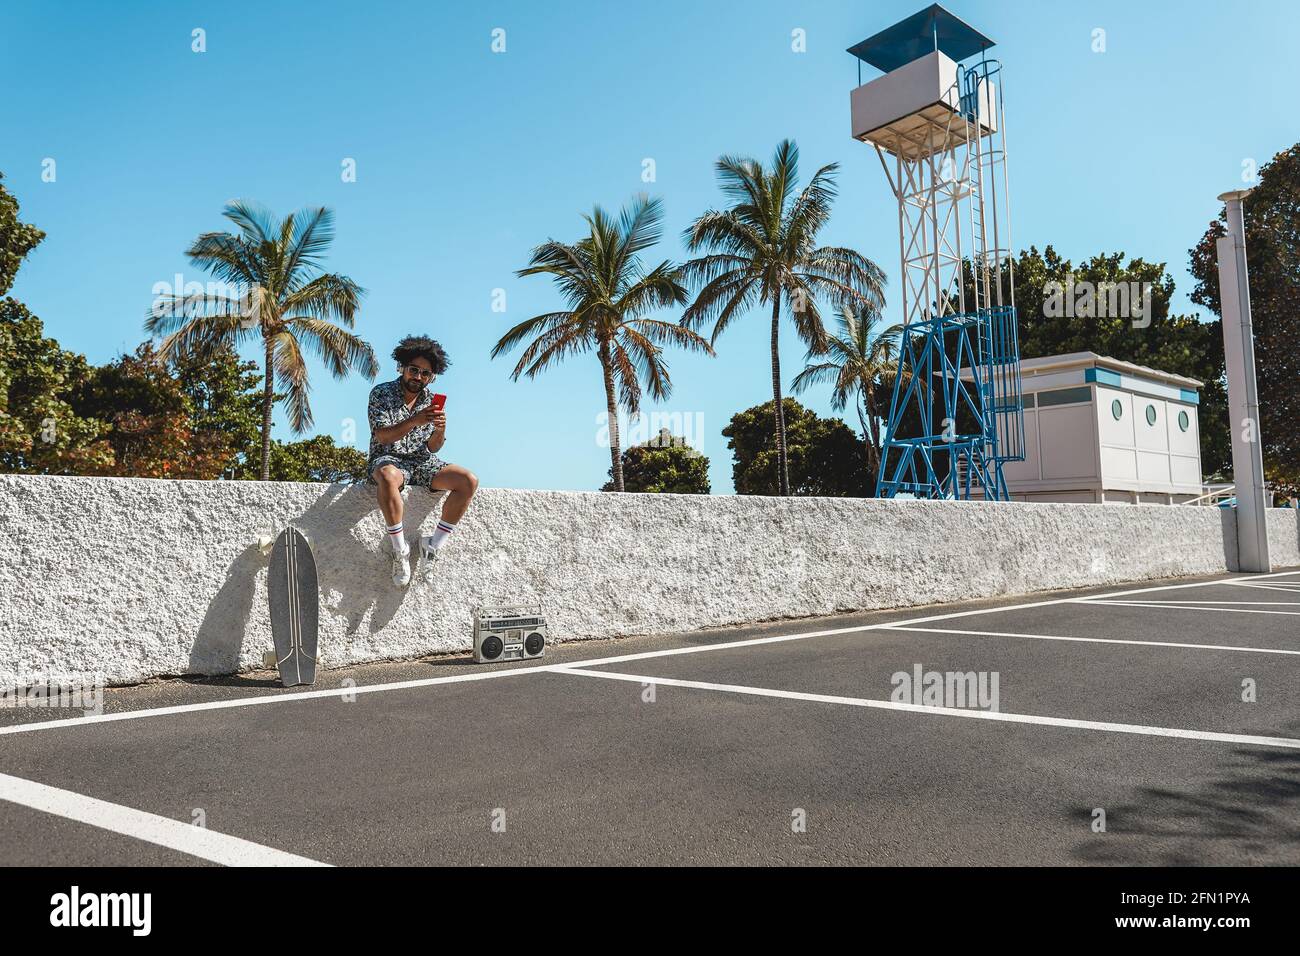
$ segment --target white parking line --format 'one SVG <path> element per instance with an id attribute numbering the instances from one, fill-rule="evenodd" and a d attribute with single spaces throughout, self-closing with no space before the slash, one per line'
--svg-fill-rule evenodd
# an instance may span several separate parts
<path id="1" fill-rule="evenodd" d="M 1237 587 L 1243 587 L 1289 593 L 1300 593 L 1300 586 L 1280 582 L 1265 584 L 1259 584 L 1246 581 L 1230 580 L 1221 583 Z"/>
<path id="2" fill-rule="evenodd" d="M 171 849 L 198 858 L 230 866 L 284 867 L 289 866 L 320 867 L 329 865 L 202 827 L 5 774 L 0 774 L 0 800 L 15 804 Z"/>
<path id="3" fill-rule="evenodd" d="M 1092 598 L 1067 597 L 945 613 L 866 625 L 801 632 L 573 661 L 566 664 L 535 665 L 432 678 L 312 691 L 298 691 L 62 719 L 49 720 L 0 727 L 0 736 L 194 712 L 318 699 L 347 697 L 351 695 L 427 687 L 445 684 L 544 673 L 563 668 L 594 666 L 661 657 L 710 652 L 889 628 L 898 625 L 910 625 L 1074 603 L 1094 603 Z M 1206 587 L 1226 583 L 1227 578 L 1186 583 L 1152 586 L 1102 594 L 1096 597 L 1122 597 L 1163 591 Z M 1269 580 L 1300 573 L 1296 570 L 1253 576 L 1249 580 Z M 901 612 L 908 609 L 892 609 Z"/>
<path id="4" fill-rule="evenodd" d="M 1113 639 L 1001 632 L 980 631 L 898 625 L 892 625 L 881 630 L 897 630 L 927 633 L 1017 638 L 1052 641 L 1113 644 L 1258 653 L 1300 656 L 1300 650 L 1265 648 L 1241 646 L 1125 639 Z"/>
<path id="5" fill-rule="evenodd" d="M 1079 599 L 1075 602 L 1092 605 L 1115 606 L 1167 609 L 1177 609 L 1203 611 L 1278 615 L 1295 616 L 1300 616 L 1300 611 L 1272 611 L 1249 608 L 1231 607 L 1233 608 L 1185 605 L 1171 602 L 1143 602 Z"/>
<path id="6" fill-rule="evenodd" d="M 665 678 L 614 672 L 569 668 L 559 668 L 555 673 L 568 674 L 639 683 L 643 685 L 669 686 L 755 696 L 781 698 L 880 709 L 903 711 L 928 715 L 1031 724 L 1158 737 L 1175 738 L 1293 749 L 1300 749 L 1300 739 L 1225 733 L 1022 714 L 908 704 L 893 701 L 778 690 L 757 687 Z"/>
<path id="7" fill-rule="evenodd" d="M 1222 605 L 1237 606 L 1256 606 L 1273 607 L 1300 606 L 1300 601 L 1159 601 L 1139 602 L 1117 601 L 1093 601 L 1081 598 L 1080 603 L 1117 604 L 1134 604 L 1143 606 L 1160 605 L 1178 606 L 1183 605 L 1206 606 Z"/>

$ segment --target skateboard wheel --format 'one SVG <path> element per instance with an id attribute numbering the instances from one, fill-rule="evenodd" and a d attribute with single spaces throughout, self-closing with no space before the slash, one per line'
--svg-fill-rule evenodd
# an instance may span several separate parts
<path id="1" fill-rule="evenodd" d="M 264 651 L 263 658 L 263 666 L 268 669 L 276 669 L 278 665 L 278 660 L 274 651 Z"/>
<path id="2" fill-rule="evenodd" d="M 275 539 L 269 535 L 260 535 L 257 539 L 256 545 L 259 551 L 264 554 L 269 554 L 273 548 Z"/>

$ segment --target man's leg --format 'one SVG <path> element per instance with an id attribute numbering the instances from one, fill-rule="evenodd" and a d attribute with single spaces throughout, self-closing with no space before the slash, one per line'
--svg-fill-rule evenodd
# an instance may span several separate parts
<path id="1" fill-rule="evenodd" d="M 439 550 L 443 547 L 465 513 L 478 486 L 478 478 L 463 466 L 448 464 L 440 468 L 430 481 L 430 490 L 446 490 L 448 494 L 442 508 L 441 518 L 433 535 L 423 538 L 422 545 L 425 557 L 436 559 Z M 425 575 L 429 578 L 432 572 L 432 561 L 426 565 Z"/>
<path id="2" fill-rule="evenodd" d="M 444 490 L 449 492 L 442 508 L 442 520 L 453 525 L 457 524 L 465 513 L 478 486 L 478 478 L 463 466 L 448 464 L 443 467 L 432 477 L 430 485 L 431 490 Z"/>
<path id="3" fill-rule="evenodd" d="M 372 478 L 378 486 L 378 501 L 386 523 L 385 537 L 392 560 L 392 578 L 395 586 L 404 587 L 410 583 L 409 548 L 406 542 L 402 525 L 403 507 L 401 491 L 407 477 L 401 468 L 392 464 L 385 464 L 372 471 Z"/>
<path id="4" fill-rule="evenodd" d="M 383 465 L 374 472 L 373 477 L 378 487 L 377 493 L 379 505 L 388 527 L 401 523 L 403 516 L 403 501 L 401 495 L 404 479 L 402 472 L 394 465 Z"/>

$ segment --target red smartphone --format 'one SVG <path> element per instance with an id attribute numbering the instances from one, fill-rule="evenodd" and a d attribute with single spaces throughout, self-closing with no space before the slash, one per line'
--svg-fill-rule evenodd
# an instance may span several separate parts
<path id="1" fill-rule="evenodd" d="M 444 408 L 447 396 L 445 394 L 435 393 L 433 396 L 432 402 L 434 409 L 441 411 Z"/>

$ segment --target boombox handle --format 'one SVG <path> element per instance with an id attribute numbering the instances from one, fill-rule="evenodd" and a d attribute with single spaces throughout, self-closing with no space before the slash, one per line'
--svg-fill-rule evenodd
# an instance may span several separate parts
<path id="1" fill-rule="evenodd" d="M 473 610 L 473 617 L 478 618 L 486 616 L 492 617 L 523 616 L 523 614 L 533 614 L 539 617 L 544 616 L 541 603 L 520 602 L 518 603 L 504 603 L 492 605 L 478 605 Z M 512 614 L 493 613 L 489 615 L 483 612 L 490 610 L 495 612 L 507 610 L 508 608 Z"/>

